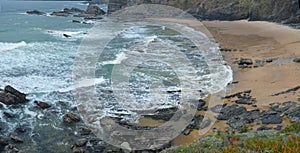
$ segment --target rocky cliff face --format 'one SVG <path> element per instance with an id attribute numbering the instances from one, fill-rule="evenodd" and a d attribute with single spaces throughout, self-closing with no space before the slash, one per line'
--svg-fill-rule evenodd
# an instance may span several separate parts
<path id="1" fill-rule="evenodd" d="M 298 0 L 109 0 L 109 12 L 113 12 L 122 8 L 128 6 L 145 3 L 160 4 L 173 6 L 179 8 L 188 12 L 200 19 L 207 20 L 236 20 L 241 19 L 258 20 L 262 20 L 278 22 L 287 23 L 300 23 L 300 11 L 298 3 Z"/>

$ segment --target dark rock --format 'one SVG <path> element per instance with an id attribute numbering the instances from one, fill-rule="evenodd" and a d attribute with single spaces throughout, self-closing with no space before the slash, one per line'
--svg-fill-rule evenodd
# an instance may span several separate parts
<path id="1" fill-rule="evenodd" d="M 248 66 L 253 64 L 253 63 L 252 59 L 242 58 L 238 61 L 238 65 L 243 65 L 244 67 L 244 65 Z"/>
<path id="2" fill-rule="evenodd" d="M 6 138 L 2 137 L 0 137 L 0 147 L 2 147 L 8 145 L 8 140 Z"/>
<path id="3" fill-rule="evenodd" d="M 104 18 L 102 17 L 95 17 L 87 16 L 89 17 L 84 17 L 84 20 L 100 20 Z"/>
<path id="4" fill-rule="evenodd" d="M 257 110 L 247 111 L 246 113 L 239 115 L 233 117 L 228 120 L 227 123 L 230 127 L 234 129 L 239 131 L 247 124 L 253 123 L 255 121 L 253 120 L 258 120 L 260 117 L 260 112 L 257 108 Z"/>
<path id="5" fill-rule="evenodd" d="M 70 9 L 68 8 L 66 8 L 62 11 L 66 12 L 73 13 L 80 13 L 85 12 L 85 11 L 78 8 L 74 8 L 74 7 Z"/>
<path id="6" fill-rule="evenodd" d="M 71 37 L 71 35 L 65 34 L 63 34 L 64 37 L 69 38 Z"/>
<path id="7" fill-rule="evenodd" d="M 7 118 L 14 118 L 17 117 L 13 114 L 7 112 L 3 112 L 3 115 Z"/>
<path id="8" fill-rule="evenodd" d="M 81 121 L 81 120 L 80 116 L 71 112 L 69 112 L 65 114 L 63 118 L 64 123 L 70 124 L 73 123 Z"/>
<path id="9" fill-rule="evenodd" d="M 187 129 L 183 131 L 184 136 L 185 135 L 189 135 L 191 131 L 188 129 Z"/>
<path id="10" fill-rule="evenodd" d="M 199 131 L 200 127 L 202 120 L 203 122 L 204 116 L 197 114 L 196 114 L 193 119 L 191 123 L 187 128 L 192 129 L 198 129 Z"/>
<path id="11" fill-rule="evenodd" d="M 102 10 L 102 9 L 95 5 L 92 5 L 90 4 L 87 9 L 86 12 L 88 14 L 94 14 L 94 16 L 104 15 L 105 13 L 106 12 Z"/>
<path id="12" fill-rule="evenodd" d="M 20 133 L 26 133 L 27 131 L 27 129 L 22 127 L 17 127 L 15 130 L 15 132 Z"/>
<path id="13" fill-rule="evenodd" d="M 66 17 L 70 15 L 72 13 L 65 11 L 59 11 L 57 12 L 53 12 L 49 15 L 54 16 L 59 16 Z"/>
<path id="14" fill-rule="evenodd" d="M 4 90 L 5 91 L 0 91 L 0 102 L 2 102 L 7 105 L 11 105 L 21 103 L 23 103 L 29 100 L 26 99 L 26 94 L 22 93 L 10 86 L 6 86 Z"/>
<path id="15" fill-rule="evenodd" d="M 243 114 L 244 113 L 247 111 L 245 107 L 241 107 L 237 105 L 231 105 L 233 106 L 228 106 L 222 109 L 220 113 L 217 118 L 219 120 L 227 120 L 234 116 Z"/>
<path id="16" fill-rule="evenodd" d="M 300 86 L 296 86 L 298 87 L 291 88 L 285 91 L 280 92 L 272 95 L 273 96 L 278 96 L 284 94 L 291 93 L 289 92 L 294 92 L 300 89 Z"/>
<path id="17" fill-rule="evenodd" d="M 44 102 L 34 101 L 34 103 L 42 109 L 46 109 L 51 107 L 52 106 Z"/>
<path id="18" fill-rule="evenodd" d="M 293 62 L 298 63 L 300 63 L 300 58 L 295 58 L 293 61 Z"/>
<path id="19" fill-rule="evenodd" d="M 88 141 L 86 138 L 82 138 L 82 139 L 77 140 L 75 144 L 77 147 L 81 147 L 85 146 Z"/>
<path id="20" fill-rule="evenodd" d="M 260 131 L 271 130 L 271 128 L 264 126 L 262 126 L 256 129 L 258 130 L 256 131 Z"/>
<path id="21" fill-rule="evenodd" d="M 206 102 L 202 99 L 200 99 L 198 105 L 197 110 L 199 111 L 203 110 L 203 109 L 206 104 Z"/>
<path id="22" fill-rule="evenodd" d="M 257 100 L 242 98 L 244 99 L 239 99 L 235 101 L 237 104 L 244 104 L 251 105 L 257 102 L 255 101 Z"/>
<path id="23" fill-rule="evenodd" d="M 293 102 L 289 101 L 291 102 L 285 102 L 281 104 L 282 103 L 273 103 L 268 106 L 274 111 L 281 113 L 283 113 L 290 109 L 292 107 L 296 105 L 296 104 L 297 103 Z"/>
<path id="24" fill-rule="evenodd" d="M 263 124 L 281 124 L 283 120 L 282 121 L 282 117 L 278 114 L 276 113 L 278 112 L 270 111 L 264 111 L 263 113 L 262 111 L 261 119 Z"/>
<path id="25" fill-rule="evenodd" d="M 157 120 L 160 120 L 169 121 L 173 116 L 178 109 L 176 108 L 168 108 L 164 109 L 161 109 L 156 111 L 155 114 L 149 115 L 143 115 L 143 117 L 150 118 Z"/>
<path id="26" fill-rule="evenodd" d="M 80 21 L 76 20 L 72 20 L 73 23 L 82 23 Z"/>
<path id="27" fill-rule="evenodd" d="M 273 61 L 273 59 L 266 59 L 267 64 L 268 63 L 272 63 Z"/>
<path id="28" fill-rule="evenodd" d="M 13 141 L 19 143 L 23 143 L 25 141 L 23 139 L 17 136 L 11 134 L 10 137 Z"/>
<path id="29" fill-rule="evenodd" d="M 73 153 L 85 153 L 85 149 L 84 148 L 80 148 L 74 147 L 72 149 Z"/>
<path id="30" fill-rule="evenodd" d="M 286 113 L 289 117 L 291 122 L 299 122 L 300 120 L 300 106 L 293 108 L 285 112 L 285 115 Z"/>
<path id="31" fill-rule="evenodd" d="M 32 15 L 46 15 L 46 13 L 36 10 L 32 10 L 34 11 L 28 11 L 25 13 Z"/>
<path id="32" fill-rule="evenodd" d="M 79 133 L 82 135 L 87 135 L 91 134 L 92 130 L 88 128 L 84 127 L 83 127 L 79 129 Z"/>
<path id="33" fill-rule="evenodd" d="M 279 131 L 282 130 L 282 126 L 278 125 L 278 126 L 273 129 L 275 130 Z"/>

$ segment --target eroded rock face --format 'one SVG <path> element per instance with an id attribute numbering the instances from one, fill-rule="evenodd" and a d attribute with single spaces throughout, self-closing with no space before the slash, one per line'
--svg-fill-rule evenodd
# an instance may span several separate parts
<path id="1" fill-rule="evenodd" d="M 238 20 L 242 19 L 257 20 L 263 20 L 279 22 L 290 23 L 300 23 L 300 9 L 298 9 L 298 0 L 276 0 L 253 1 L 247 0 L 191 0 L 178 0 L 174 1 L 168 0 L 115 0 L 109 0 L 109 7 L 108 11 L 111 13 L 117 10 L 119 10 L 127 6 L 146 3 L 159 4 L 167 5 L 176 7 L 188 12 L 189 13 L 200 19 L 215 20 Z"/>

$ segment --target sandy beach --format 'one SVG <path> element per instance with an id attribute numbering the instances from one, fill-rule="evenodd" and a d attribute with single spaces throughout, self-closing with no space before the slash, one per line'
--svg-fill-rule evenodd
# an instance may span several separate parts
<path id="1" fill-rule="evenodd" d="M 257 100 L 256 104 L 252 106 L 246 105 L 241 105 L 250 110 L 256 109 L 265 110 L 270 110 L 269 104 L 277 102 L 281 103 L 291 101 L 299 103 L 300 94 L 299 90 L 276 96 L 272 96 L 272 95 L 295 87 L 300 85 L 300 64 L 293 62 L 293 58 L 300 57 L 300 30 L 283 25 L 263 21 L 249 22 L 244 20 L 238 21 L 204 21 L 202 26 L 198 21 L 187 20 L 167 19 L 156 19 L 155 20 L 172 22 L 184 24 L 203 32 L 214 39 L 220 46 L 220 48 L 226 48 L 230 50 L 221 52 L 222 53 L 227 64 L 231 66 L 234 74 L 233 82 L 235 83 L 228 86 L 226 91 L 228 96 L 229 95 L 247 90 L 251 90 L 252 91 L 251 95 Z M 193 130 L 190 134 L 186 136 L 182 134 L 173 141 L 173 145 L 186 145 L 204 136 L 199 135 L 199 130 Z M 251 59 L 254 64 L 256 60 L 267 61 L 261 66 L 253 66 L 250 68 L 240 68 L 236 62 L 242 58 Z M 223 121 L 216 121 L 211 130 L 204 135 L 214 134 L 213 129 L 223 131 L 229 126 Z M 283 118 L 283 122 L 281 125 L 284 127 L 290 124 L 289 118 Z M 250 126 L 255 129 L 259 126 L 254 124 Z M 231 100 L 225 100 L 225 103 L 231 103 Z M 269 125 L 273 127 L 277 125 Z"/>

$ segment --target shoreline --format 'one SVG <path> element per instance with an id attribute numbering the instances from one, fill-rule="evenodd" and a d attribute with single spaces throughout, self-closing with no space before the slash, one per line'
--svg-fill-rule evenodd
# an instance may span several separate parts
<path id="1" fill-rule="evenodd" d="M 300 100 L 300 91 L 298 90 L 274 96 L 274 94 L 282 92 L 300 85 L 300 67 L 299 63 L 293 62 L 293 59 L 300 57 L 300 30 L 288 26 L 270 22 L 262 21 L 247 21 L 243 20 L 237 21 L 202 21 L 203 25 L 197 24 L 197 21 L 187 20 L 169 19 L 164 18 L 160 19 L 149 19 L 152 20 L 156 20 L 183 24 L 205 33 L 210 32 L 208 34 L 209 38 L 213 38 L 220 46 L 224 59 L 233 71 L 233 84 L 228 85 L 227 90 L 227 95 L 229 95 L 248 90 L 252 91 L 251 95 L 256 101 L 255 105 L 239 105 L 251 110 L 259 109 L 265 111 L 270 111 L 270 104 L 275 103 L 282 103 L 291 101 L 299 104 Z M 202 137 L 213 134 L 217 131 L 223 131 L 228 130 L 229 126 L 223 121 L 217 120 L 210 131 L 204 135 L 200 136 L 199 137 L 198 130 L 192 130 L 189 135 L 180 134 L 172 143 L 172 146 L 187 145 L 197 140 Z M 281 124 L 270 124 L 265 126 L 270 128 L 274 128 L 278 126 L 286 127 L 291 124 L 291 123 L 288 117 L 282 117 L 283 120 Z M 253 64 L 245 68 L 240 68 L 242 67 L 236 63 L 242 58 L 251 59 Z M 250 130 L 255 130 L 264 124 L 253 123 L 249 125 Z M 232 99 L 228 99 L 224 102 L 227 104 L 232 104 Z M 254 65 L 258 63 L 260 65 Z"/>

